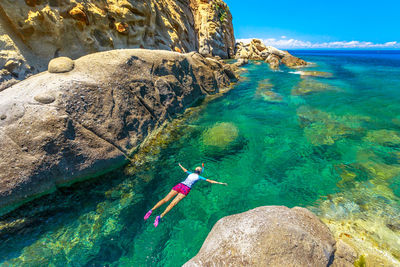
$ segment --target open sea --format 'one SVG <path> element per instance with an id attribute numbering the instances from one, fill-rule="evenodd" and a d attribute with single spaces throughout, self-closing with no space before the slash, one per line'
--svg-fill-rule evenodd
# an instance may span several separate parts
<path id="1" fill-rule="evenodd" d="M 132 171 L 132 164 L 98 178 L 76 184 L 36 200 L 0 218 L 0 266 L 180 266 L 196 255 L 213 225 L 222 217 L 266 205 L 278 205 L 307 207 L 318 215 L 329 227 L 336 237 L 358 247 L 360 254 L 382 259 L 388 266 L 400 266 L 400 51 L 298 50 L 290 53 L 313 63 L 310 67 L 295 69 L 282 68 L 273 72 L 265 62 L 252 62 L 244 67 L 243 77 L 231 90 L 218 98 L 200 103 L 195 112 L 186 116 L 170 137 L 172 142 L 167 143 L 141 167 Z M 157 228 L 152 225 L 156 215 L 162 212 L 165 206 L 154 212 L 148 221 L 143 220 L 144 214 L 176 184 L 184 179 L 185 175 L 178 166 L 179 162 L 189 170 L 205 162 L 204 177 L 228 183 L 227 187 L 199 181 L 187 197 L 168 213 Z"/>

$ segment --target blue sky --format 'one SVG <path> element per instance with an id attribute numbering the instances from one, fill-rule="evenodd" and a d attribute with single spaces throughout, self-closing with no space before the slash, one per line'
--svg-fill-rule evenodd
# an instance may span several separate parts
<path id="1" fill-rule="evenodd" d="M 377 49 L 384 48 L 400 48 L 400 0 L 382 0 L 378 1 L 366 0 L 362 1 L 356 0 L 337 0 L 333 1 L 313 0 L 302 0 L 298 1 L 290 0 L 240 0 L 225 0 L 229 7 L 233 16 L 235 35 L 237 39 L 259 38 L 272 45 L 282 48 L 373 48 Z"/>

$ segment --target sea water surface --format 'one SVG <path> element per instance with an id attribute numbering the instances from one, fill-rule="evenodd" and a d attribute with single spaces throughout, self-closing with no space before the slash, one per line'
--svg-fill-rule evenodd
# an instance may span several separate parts
<path id="1" fill-rule="evenodd" d="M 334 231 L 335 235 L 363 248 L 362 254 L 375 253 L 395 266 L 400 258 L 400 51 L 292 51 L 291 52 L 314 64 L 310 67 L 295 70 L 282 67 L 280 71 L 272 71 L 264 62 L 252 62 L 244 68 L 243 77 L 231 91 L 207 103 L 193 116 L 185 121 L 175 133 L 174 141 L 165 146 L 146 166 L 134 172 L 129 171 L 129 166 L 92 180 L 77 184 L 36 200 L 7 215 L 0 217 L 0 266 L 180 266 L 197 253 L 213 225 L 222 217 L 265 205 L 300 206 L 310 208 Z M 143 220 L 144 214 L 176 184 L 184 179 L 185 175 L 178 166 L 179 162 L 189 170 L 205 162 L 205 171 L 203 176 L 230 184 L 226 186 L 198 182 L 187 197 L 183 200 L 163 219 L 158 228 L 153 227 L 154 216 L 161 213 L 165 206 L 154 212 L 148 221 Z"/>

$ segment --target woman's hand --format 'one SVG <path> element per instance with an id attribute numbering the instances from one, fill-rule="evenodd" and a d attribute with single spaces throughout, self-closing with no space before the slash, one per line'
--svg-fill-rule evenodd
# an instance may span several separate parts
<path id="1" fill-rule="evenodd" d="M 186 172 L 187 172 L 187 168 L 186 170 L 179 162 L 178 164 L 183 171 Z"/>

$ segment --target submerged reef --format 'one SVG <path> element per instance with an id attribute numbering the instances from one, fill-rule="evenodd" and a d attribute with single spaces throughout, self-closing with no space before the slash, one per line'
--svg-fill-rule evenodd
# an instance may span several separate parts
<path id="1" fill-rule="evenodd" d="M 256 95 L 262 97 L 265 101 L 272 102 L 282 102 L 283 100 L 283 96 L 278 93 L 274 91 L 273 90 L 273 85 L 270 81 L 270 79 L 265 79 L 261 81 L 258 84 L 256 92 Z"/>
<path id="2" fill-rule="evenodd" d="M 363 134 L 363 130 L 362 125 L 363 121 L 369 120 L 369 117 L 339 116 L 305 106 L 302 106 L 297 109 L 297 114 L 299 119 L 300 127 L 304 128 L 304 132 L 308 140 L 314 145 L 333 145 L 336 141 L 346 137 Z"/>
<path id="3" fill-rule="evenodd" d="M 294 87 L 291 92 L 292 95 L 306 95 L 314 93 L 322 92 L 332 90 L 337 90 L 337 89 L 330 85 L 325 83 L 319 82 L 315 80 L 308 78 L 306 78 L 299 82 L 299 84 Z"/>

